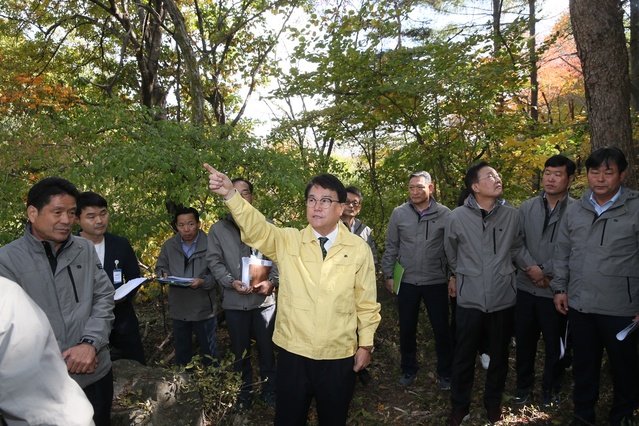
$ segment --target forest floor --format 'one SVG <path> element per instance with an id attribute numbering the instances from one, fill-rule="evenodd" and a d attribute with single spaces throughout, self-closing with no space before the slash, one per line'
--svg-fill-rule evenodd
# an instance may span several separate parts
<path id="1" fill-rule="evenodd" d="M 365 386 L 358 382 L 351 406 L 348 424 L 365 426 L 382 425 L 394 426 L 445 425 L 450 411 L 450 391 L 441 390 L 435 370 L 435 354 L 433 334 L 424 308 L 420 314 L 418 341 L 420 370 L 413 386 L 406 388 L 398 384 L 400 373 L 399 364 L 400 356 L 396 297 L 380 287 L 378 291 L 382 320 L 376 334 L 375 349 L 369 370 L 375 382 Z M 514 403 L 515 381 L 515 349 L 510 347 L 510 364 L 503 404 L 503 419 L 499 425 L 568 425 L 572 420 L 572 370 L 567 370 L 561 393 L 562 402 L 557 409 L 545 412 L 540 409 L 540 389 L 536 389 L 530 404 L 518 405 Z M 170 321 L 166 301 L 159 297 L 146 302 L 138 302 L 136 306 L 142 329 L 143 338 L 149 366 L 171 366 L 173 348 L 170 339 Z M 271 425 L 275 410 L 256 400 L 250 409 L 240 413 L 233 412 L 211 423 L 215 425 Z M 470 416 L 463 426 L 489 425 L 482 403 L 483 389 L 486 372 L 477 358 Z M 612 401 L 612 389 L 605 355 L 601 378 L 602 382 L 597 415 L 597 425 L 607 425 L 608 411 Z M 223 321 L 218 330 L 218 338 L 222 352 L 229 351 L 228 333 Z M 538 384 L 542 369 L 543 341 L 539 342 L 536 373 Z M 317 425 L 315 412 L 311 410 L 308 425 Z M 253 353 L 253 365 L 257 366 L 257 356 Z"/>

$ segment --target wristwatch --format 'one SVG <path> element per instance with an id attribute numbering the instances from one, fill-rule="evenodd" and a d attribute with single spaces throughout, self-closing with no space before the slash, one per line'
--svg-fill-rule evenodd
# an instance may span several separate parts
<path id="1" fill-rule="evenodd" d="M 555 290 L 554 293 L 555 295 L 562 294 L 566 294 L 566 290 Z"/>
<path id="2" fill-rule="evenodd" d="M 91 345 L 96 351 L 97 352 L 98 350 L 96 346 L 95 345 L 95 340 L 88 338 L 82 338 L 78 343 L 78 345 L 86 343 L 87 344 Z"/>

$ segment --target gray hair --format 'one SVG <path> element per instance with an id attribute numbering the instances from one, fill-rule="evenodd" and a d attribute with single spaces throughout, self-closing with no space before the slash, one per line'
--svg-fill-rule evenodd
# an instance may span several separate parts
<path id="1" fill-rule="evenodd" d="M 420 171 L 416 172 L 410 173 L 409 180 L 416 177 L 424 177 L 426 181 L 427 184 L 431 184 L 432 182 L 431 176 L 428 172 L 424 171 Z"/>

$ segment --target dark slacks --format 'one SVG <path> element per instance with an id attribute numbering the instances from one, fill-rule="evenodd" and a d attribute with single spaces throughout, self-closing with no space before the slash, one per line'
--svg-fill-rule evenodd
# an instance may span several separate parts
<path id="1" fill-rule="evenodd" d="M 128 359 L 135 360 L 146 366 L 146 363 L 143 346 L 139 329 L 139 323 L 132 303 L 129 299 L 115 305 L 114 312 L 115 318 L 112 331 L 110 336 L 111 354 L 112 360 L 121 359 Z"/>
<path id="2" fill-rule="evenodd" d="M 272 338 L 274 327 L 276 305 L 248 310 L 226 310 L 226 319 L 232 350 L 235 356 L 234 370 L 241 373 L 243 386 L 240 396 L 240 400 L 248 400 L 252 391 L 253 377 L 251 363 L 251 333 L 253 333 L 258 350 L 261 381 L 263 382 L 262 392 L 275 392 L 275 379 L 276 365 Z"/>
<path id="3" fill-rule="evenodd" d="M 453 412 L 469 412 L 477 351 L 482 346 L 482 342 L 488 335 L 489 353 L 491 358 L 485 381 L 484 392 L 484 407 L 500 407 L 508 369 L 508 355 L 514 312 L 514 307 L 490 313 L 486 313 L 476 309 L 469 309 L 457 305 L 456 312 L 456 343 L 452 370 L 451 391 L 451 403 Z"/>
<path id="4" fill-rule="evenodd" d="M 113 389 L 113 374 L 111 369 L 103 378 L 83 388 L 83 390 L 89 401 L 92 405 L 94 410 L 94 414 L 93 419 L 96 426 L 109 426 L 110 424 L 111 410 L 114 390 Z"/>
<path id="5" fill-rule="evenodd" d="M 439 284 L 418 286 L 408 283 L 402 282 L 398 296 L 398 306 L 400 334 L 401 368 L 403 374 L 415 374 L 418 370 L 416 337 L 419 311 L 423 299 L 434 335 L 437 360 L 437 373 L 440 377 L 451 378 L 452 350 L 452 340 L 450 331 L 447 283 Z"/>
<path id="6" fill-rule="evenodd" d="M 544 368 L 542 379 L 542 392 L 556 392 L 560 389 L 564 370 L 564 364 L 560 358 L 560 337 L 564 339 L 566 326 L 566 316 L 557 312 L 552 298 L 540 297 L 524 291 L 518 291 L 515 312 L 516 359 L 517 389 L 532 389 L 534 384 L 534 369 L 540 332 L 543 336 L 545 349 Z"/>
<path id="7" fill-rule="evenodd" d="M 199 321 L 184 321 L 172 319 L 175 351 L 175 364 L 181 366 L 187 365 L 191 360 L 193 355 L 192 346 L 192 333 L 195 332 L 199 344 L 200 350 L 203 356 L 202 361 L 204 365 L 211 365 L 213 361 L 220 359 L 217 343 L 217 319 L 214 317 L 208 319 Z"/>
<path id="8" fill-rule="evenodd" d="M 631 416 L 638 402 L 638 388 L 639 374 L 637 346 L 637 332 L 631 333 L 621 342 L 616 339 L 616 334 L 632 322 L 633 317 L 617 317 L 598 314 L 582 313 L 574 309 L 569 309 L 568 316 L 573 340 L 573 366 L 574 388 L 573 392 L 574 414 L 595 424 L 595 406 L 599 396 L 600 374 L 603 350 L 606 350 L 612 373 L 613 383 L 613 402 L 609 415 L 610 424 L 614 426 L 620 425 L 623 418 Z"/>
<path id="9" fill-rule="evenodd" d="M 355 387 L 354 357 L 334 360 L 314 360 L 288 352 L 280 348 L 278 352 L 278 362 L 276 388 L 276 401 L 275 426 L 306 426 L 311 400 L 315 397 L 319 426 L 338 426 L 346 424 L 350 404 Z"/>

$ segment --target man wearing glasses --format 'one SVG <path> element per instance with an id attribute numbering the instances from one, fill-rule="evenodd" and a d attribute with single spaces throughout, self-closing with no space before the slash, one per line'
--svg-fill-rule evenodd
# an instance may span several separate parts
<path id="1" fill-rule="evenodd" d="M 448 287 L 448 272 L 443 242 L 445 225 L 451 212 L 447 207 L 437 203 L 431 195 L 434 188 L 430 174 L 424 171 L 410 174 L 408 186 L 410 200 L 393 210 L 387 230 L 384 255 L 382 259 L 382 271 L 385 277 L 387 289 L 392 293 L 394 288 L 393 269 L 397 261 L 404 269 L 398 296 L 399 325 L 400 329 L 401 375 L 399 382 L 402 386 L 411 386 L 418 372 L 416 334 L 421 300 L 424 301 L 435 338 L 435 343 L 437 358 L 437 373 L 439 377 L 441 389 L 446 390 L 450 388 L 452 345 L 449 322 Z"/>
<path id="2" fill-rule="evenodd" d="M 341 219 L 351 231 L 353 233 L 359 236 L 366 241 L 371 248 L 373 255 L 375 265 L 378 266 L 378 256 L 376 247 L 372 235 L 372 230 L 360 220 L 356 217 L 360 212 L 362 207 L 363 197 L 362 193 L 356 186 L 346 186 L 347 197 Z"/>
<path id="3" fill-rule="evenodd" d="M 311 399 L 315 398 L 319 425 L 345 425 L 355 385 L 355 373 L 370 364 L 374 335 L 380 320 L 380 306 L 376 301 L 375 271 L 371 250 L 364 241 L 339 224 L 347 195 L 343 185 L 334 175 L 324 174 L 313 178 L 305 190 L 306 210 L 309 226 L 302 230 L 276 227 L 237 193 L 228 177 L 205 163 L 205 167 L 209 172 L 209 189 L 222 196 L 241 232 L 243 242 L 257 249 L 278 264 L 280 275 L 278 294 L 278 309 L 273 340 L 279 347 L 276 387 L 276 402 L 275 425 L 306 425 Z"/>

